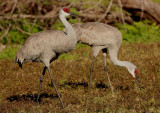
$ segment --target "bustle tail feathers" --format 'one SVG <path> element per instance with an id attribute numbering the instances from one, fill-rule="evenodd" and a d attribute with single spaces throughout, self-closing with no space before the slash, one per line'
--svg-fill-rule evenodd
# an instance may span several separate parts
<path id="1" fill-rule="evenodd" d="M 18 51 L 18 52 L 14 61 L 14 63 L 18 63 L 19 64 L 19 68 L 20 66 L 22 70 L 23 60 L 25 59 L 23 59 L 21 51 Z"/>

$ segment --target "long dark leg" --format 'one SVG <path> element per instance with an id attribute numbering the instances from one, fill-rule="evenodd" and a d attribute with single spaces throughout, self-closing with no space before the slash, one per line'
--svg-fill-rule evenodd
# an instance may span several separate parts
<path id="1" fill-rule="evenodd" d="M 40 82 L 39 87 L 38 94 L 36 102 L 38 102 L 40 94 L 42 84 L 43 80 L 43 76 L 45 75 L 45 72 L 47 68 L 46 65 L 43 70 L 42 74 L 40 78 Z"/>
<path id="2" fill-rule="evenodd" d="M 92 75 L 93 70 L 95 59 L 96 61 L 96 56 L 97 56 L 99 52 L 102 48 L 101 46 L 94 46 L 93 48 L 92 46 L 93 54 L 93 58 L 92 63 L 90 69 L 90 74 L 89 87 L 89 93 L 91 89 L 91 85 Z"/>
<path id="3" fill-rule="evenodd" d="M 50 68 L 48 66 L 48 69 L 49 75 L 51 79 L 51 83 L 53 83 L 53 85 L 58 95 L 58 96 L 63 108 L 64 108 L 64 105 L 62 101 L 59 93 L 56 86 L 55 82 L 54 82 L 50 72 Z"/>
<path id="4" fill-rule="evenodd" d="M 51 86 L 54 87 L 54 86 L 53 83 L 54 85 L 53 81 L 54 81 L 52 77 L 53 76 L 48 75 L 50 76 L 51 84 Z"/>
<path id="5" fill-rule="evenodd" d="M 110 86 L 113 96 L 114 96 L 113 87 L 110 81 L 110 79 L 107 68 L 106 59 L 107 49 L 103 49 L 102 51 L 104 56 L 104 70 L 106 73 Z"/>
<path id="6" fill-rule="evenodd" d="M 89 93 L 91 89 L 91 85 L 92 75 L 93 70 L 95 59 L 96 61 L 96 57 L 93 57 L 93 59 L 90 70 L 90 74 L 89 85 Z"/>

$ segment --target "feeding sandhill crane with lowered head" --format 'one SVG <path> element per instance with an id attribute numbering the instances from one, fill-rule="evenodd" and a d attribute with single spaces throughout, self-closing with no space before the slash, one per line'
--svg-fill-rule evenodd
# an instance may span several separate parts
<path id="1" fill-rule="evenodd" d="M 120 31 L 113 27 L 109 25 L 101 23 L 95 22 L 91 22 L 87 23 L 79 24 L 74 24 L 72 25 L 75 30 L 77 36 L 77 40 L 78 42 L 86 44 L 92 47 L 93 53 L 93 59 L 90 70 L 90 75 L 89 88 L 89 92 L 91 88 L 91 83 L 93 68 L 96 57 L 98 54 L 100 50 L 102 50 L 104 58 L 104 69 L 107 75 L 108 80 L 110 85 L 111 91 L 112 89 L 112 94 L 114 95 L 113 89 L 111 84 L 107 69 L 106 60 L 107 49 L 109 51 L 109 55 L 112 62 L 116 65 L 126 67 L 131 75 L 135 78 L 137 82 L 139 87 L 141 88 L 140 84 L 137 77 L 138 72 L 137 67 L 133 64 L 127 61 L 122 61 L 118 60 L 117 56 L 118 54 L 119 49 L 121 45 L 122 39 L 122 35 Z"/>
<path id="2" fill-rule="evenodd" d="M 61 21 L 65 27 L 66 28 L 66 32 L 55 30 L 49 30 L 40 32 L 33 35 L 28 38 L 19 50 L 14 61 L 18 63 L 21 68 L 23 63 L 23 62 L 30 61 L 41 62 L 45 65 L 41 76 L 40 78 L 40 82 L 39 87 L 37 101 L 38 102 L 40 94 L 43 77 L 45 74 L 47 68 L 51 79 L 51 82 L 55 89 L 58 95 L 58 96 L 63 108 L 64 108 L 64 105 L 61 99 L 60 95 L 58 91 L 51 75 L 50 68 L 50 63 L 55 60 L 57 59 L 60 54 L 69 52 L 75 48 L 77 40 L 76 38 L 76 34 L 73 28 L 70 24 L 66 19 L 66 17 L 70 15 L 70 9 L 65 7 L 63 8 L 61 8 L 59 12 L 59 17 Z"/>

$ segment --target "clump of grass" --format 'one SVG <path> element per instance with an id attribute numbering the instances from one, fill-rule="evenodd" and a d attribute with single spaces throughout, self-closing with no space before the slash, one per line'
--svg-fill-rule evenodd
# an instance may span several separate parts
<path id="1" fill-rule="evenodd" d="M 155 24 L 156 23 L 151 24 L 150 21 L 146 20 L 142 22 L 134 22 L 133 25 L 126 24 L 122 26 L 121 24 L 116 23 L 116 24 L 119 28 L 123 36 L 123 42 L 135 43 L 140 42 L 144 43 L 148 42 L 146 43 L 151 42 L 159 42 L 160 40 L 160 27 Z"/>
<path id="2" fill-rule="evenodd" d="M 71 11 L 72 12 L 76 15 L 81 15 L 81 13 L 79 11 L 78 12 L 76 8 L 72 8 L 70 9 Z"/>
<path id="3" fill-rule="evenodd" d="M 61 59 L 66 60 L 73 60 L 71 59 L 76 60 L 77 58 L 77 54 L 70 55 L 72 54 L 68 53 L 66 54 L 64 54 L 60 55 L 58 59 L 63 60 Z"/>
<path id="4" fill-rule="evenodd" d="M 152 1 L 156 2 L 160 4 L 160 0 L 152 0 Z"/>
<path id="5" fill-rule="evenodd" d="M 0 59 L 14 59 L 18 50 L 20 47 L 20 45 L 15 47 L 9 46 L 8 46 L 4 51 L 0 52 Z"/>
<path id="6" fill-rule="evenodd" d="M 24 42 L 29 36 L 30 35 L 34 33 L 36 33 L 42 31 L 42 29 L 38 27 L 40 24 L 39 22 L 33 23 L 36 25 L 31 24 L 29 20 L 25 19 L 19 19 L 15 24 L 14 20 L 12 23 L 14 27 L 9 31 L 8 35 L 4 38 L 3 37 L 2 43 L 5 44 L 23 44 Z M 0 26 L 1 24 L 4 28 L 5 27 L 9 25 L 9 22 L 7 21 L 0 21 Z M 0 34 L 1 35 L 3 35 L 5 31 L 2 31 Z"/>
<path id="7" fill-rule="evenodd" d="M 83 47 L 87 47 L 85 48 L 90 47 L 88 45 L 80 43 L 78 43 L 77 42 L 76 47 L 75 49 L 82 48 Z"/>

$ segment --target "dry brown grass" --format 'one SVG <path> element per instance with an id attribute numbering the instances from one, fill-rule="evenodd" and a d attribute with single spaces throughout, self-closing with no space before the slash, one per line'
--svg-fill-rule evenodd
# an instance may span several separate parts
<path id="1" fill-rule="evenodd" d="M 99 54 L 96 61 L 93 74 L 92 88 L 91 93 L 88 93 L 89 68 L 91 63 L 92 55 L 91 48 L 87 47 L 83 47 L 75 50 L 69 54 L 74 55 L 75 58 L 70 60 L 60 59 L 57 60 L 51 64 L 51 70 L 53 77 L 57 84 L 58 89 L 61 95 L 66 108 L 62 109 L 59 101 L 53 87 L 50 86 L 50 80 L 47 72 L 45 75 L 41 93 L 40 105 L 35 103 L 36 98 L 39 84 L 39 79 L 43 68 L 43 64 L 33 63 L 27 63 L 23 65 L 23 70 L 20 69 L 17 64 L 14 68 L 13 65 L 13 61 L 5 60 L 1 60 L 0 63 L 0 112 L 156 112 L 160 112 L 160 47 L 160 43 L 153 44 L 130 44 L 122 46 L 119 52 L 119 59 L 131 61 L 133 63 L 138 66 L 139 72 L 139 79 L 143 88 L 142 90 L 139 90 L 135 81 L 125 68 L 116 66 L 113 65 L 108 56 L 107 57 L 108 68 L 111 81 L 114 87 L 115 97 L 112 97 L 107 78 L 103 69 L 103 55 Z"/>

